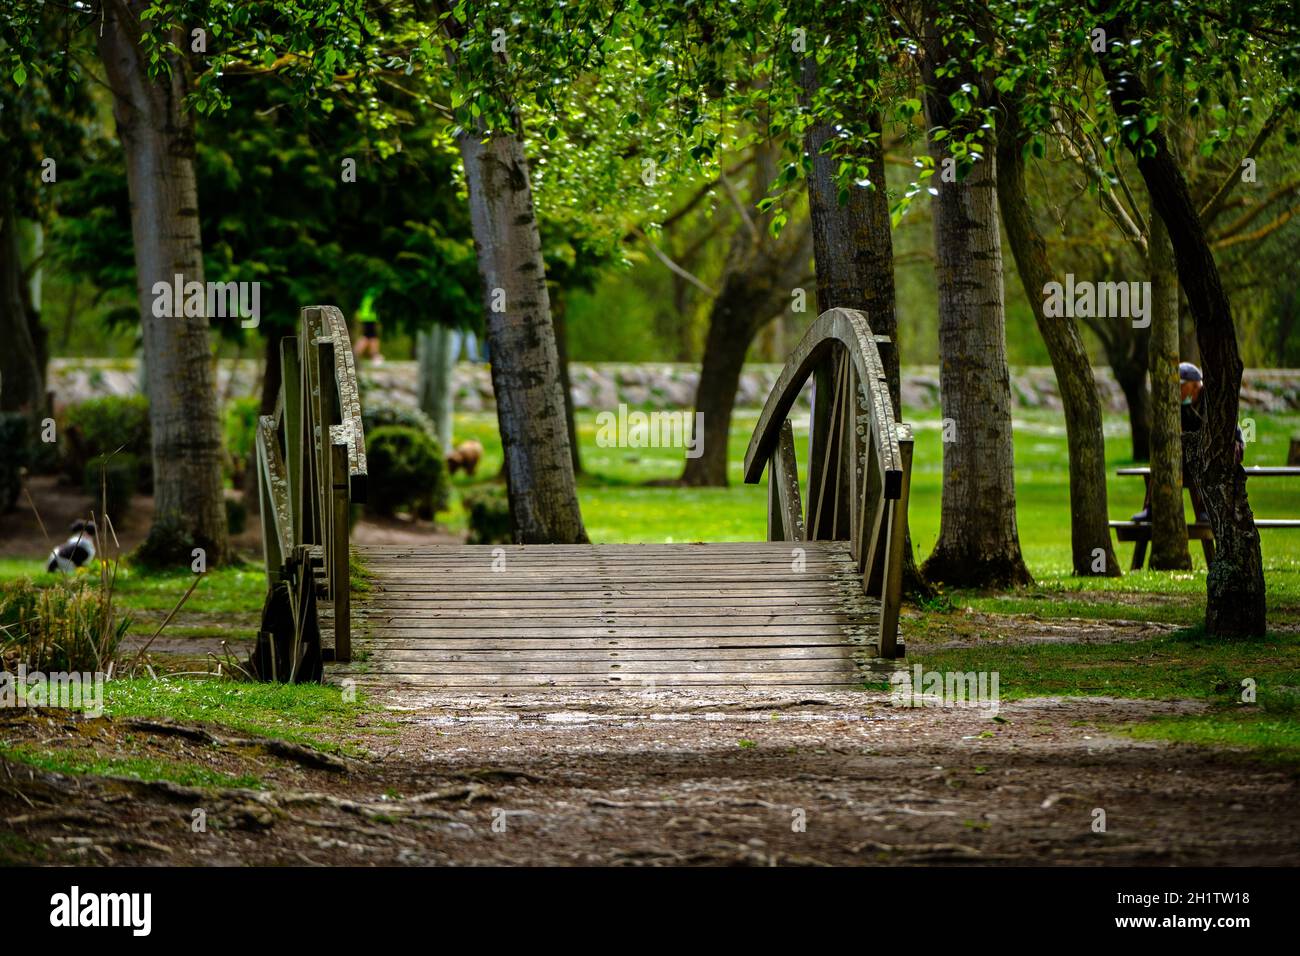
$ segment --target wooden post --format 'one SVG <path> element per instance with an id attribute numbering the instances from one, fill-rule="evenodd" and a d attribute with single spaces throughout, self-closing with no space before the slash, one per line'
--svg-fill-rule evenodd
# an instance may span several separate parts
<path id="1" fill-rule="evenodd" d="M 335 660 L 345 662 L 351 661 L 350 624 L 349 458 L 346 441 L 330 444 L 331 506 L 332 539 L 328 545 L 330 557 L 330 594 L 334 610 Z"/>
<path id="2" fill-rule="evenodd" d="M 269 587 L 273 587 L 279 582 L 284 562 L 284 556 L 281 552 L 271 481 L 268 453 L 265 442 L 260 436 L 267 431 L 259 425 L 259 439 L 257 443 L 257 459 L 260 516 L 264 549 L 265 568 Z"/>
<path id="3" fill-rule="evenodd" d="M 334 569 L 329 552 L 333 542 L 332 529 L 333 508 L 332 445 L 331 426 L 338 424 L 336 390 L 334 384 L 334 341 L 328 338 L 316 338 L 314 352 L 316 368 L 312 398 L 315 411 L 315 435 L 319 481 L 314 502 L 318 532 L 316 543 L 321 545 L 329 580 L 329 594 L 332 599 L 335 590 Z"/>
<path id="4" fill-rule="evenodd" d="M 303 542 L 302 516 L 303 465 L 301 372 L 297 337 L 283 337 L 280 342 L 282 427 L 285 438 L 285 459 L 289 497 L 293 517 L 292 546 L 296 547 Z"/>
<path id="5" fill-rule="evenodd" d="M 805 533 L 792 428 L 787 418 L 783 423 L 779 440 L 773 451 L 768 468 L 768 541 L 805 541 Z"/>
<path id="6" fill-rule="evenodd" d="M 301 417 L 300 442 L 306 462 L 302 473 L 301 496 L 298 500 L 301 536 L 299 544 L 320 544 L 321 538 L 318 523 L 322 490 L 320 484 L 320 473 L 322 466 L 322 454 L 320 428 L 320 353 L 315 345 L 319 324 L 319 308 L 303 309 L 298 349 L 301 369 Z"/>
<path id="7" fill-rule="evenodd" d="M 1290 440 L 1287 462 L 1287 466 L 1300 466 L 1300 436 L 1293 436 Z"/>
<path id="8" fill-rule="evenodd" d="M 832 350 L 814 372 L 814 398 L 812 411 L 808 475 L 808 505 L 806 522 L 809 540 L 825 540 L 830 538 L 840 497 L 837 486 L 840 475 L 836 446 L 839 406 L 841 396 L 838 354 Z"/>
<path id="9" fill-rule="evenodd" d="M 879 656 L 883 658 L 899 657 L 897 638 L 902 592 L 903 549 L 907 534 L 907 520 L 913 447 L 913 437 L 910 425 L 899 423 L 898 427 L 898 442 L 902 467 L 902 477 L 899 499 L 887 503 L 888 523 L 887 557 L 881 588 L 881 621 L 879 645 Z"/>

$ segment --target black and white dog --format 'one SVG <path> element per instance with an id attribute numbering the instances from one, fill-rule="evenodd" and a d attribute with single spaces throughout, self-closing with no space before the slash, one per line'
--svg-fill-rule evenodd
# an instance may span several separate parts
<path id="1" fill-rule="evenodd" d="M 95 549 L 93 541 L 97 529 L 93 521 L 87 522 L 78 520 L 70 527 L 71 535 L 67 541 L 52 550 L 46 571 L 52 573 L 56 572 L 71 573 L 77 568 L 87 565 L 95 556 Z"/>

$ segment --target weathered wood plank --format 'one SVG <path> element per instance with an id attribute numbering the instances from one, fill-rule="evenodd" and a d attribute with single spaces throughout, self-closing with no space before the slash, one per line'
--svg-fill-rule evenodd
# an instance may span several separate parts
<path id="1" fill-rule="evenodd" d="M 569 625 L 542 630 L 535 628 L 494 629 L 490 632 L 482 627 L 468 627 L 451 624 L 443 626 L 422 623 L 417 625 L 366 625 L 360 630 L 367 638 L 428 636 L 455 637 L 484 640 L 494 636 L 526 636 L 534 640 L 552 640 L 571 637 L 634 637 L 640 639 L 663 637 L 738 637 L 758 641 L 769 635 L 791 644 L 808 635 L 825 635 L 843 640 L 847 633 L 876 634 L 878 626 L 874 623 L 861 625 L 859 631 L 846 630 L 846 625 L 787 625 L 780 628 L 763 629 L 732 625 L 659 625 L 648 627 L 632 627 L 625 624 L 583 625 Z"/>
<path id="2" fill-rule="evenodd" d="M 861 649 L 858 645 L 851 644 L 841 632 L 778 636 L 728 635 L 703 637 L 686 635 L 650 636 L 632 634 L 585 637 L 548 636 L 544 637 L 485 635 L 480 632 L 464 637 L 424 636 L 401 632 L 359 635 L 356 644 L 381 651 L 423 649 L 438 652 L 476 652 L 565 650 L 570 649 L 636 651 L 642 650 L 679 651 L 696 651 L 712 649 L 763 650 L 828 647 Z"/>
<path id="3" fill-rule="evenodd" d="M 778 646 L 772 647 L 703 647 L 683 653 L 681 649 L 653 647 L 627 648 L 556 648 L 548 641 L 544 646 L 532 649 L 466 650 L 425 648 L 421 642 L 389 642 L 386 646 L 362 641 L 356 644 L 358 659 L 364 659 L 363 654 L 373 651 L 382 653 L 382 662 L 411 661 L 433 662 L 442 661 L 469 661 L 492 662 L 533 661 L 635 662 L 697 660 L 768 661 L 803 660 L 853 660 L 853 649 L 842 644 L 801 647 Z"/>
<path id="4" fill-rule="evenodd" d="M 801 679 L 802 675 L 740 673 L 724 674 L 698 674 L 610 675 L 602 677 L 588 674 L 534 675 L 499 675 L 467 674 L 461 675 L 381 674 L 332 667 L 330 674 L 332 680 L 350 677 L 358 679 L 368 678 L 385 686 L 422 686 L 434 688 L 479 687 L 527 689 L 567 686 L 580 687 L 600 686 L 628 688 L 641 691 L 647 682 L 664 689 L 674 686 L 717 686 L 735 690 L 751 685 L 763 687 L 797 686 L 806 687 L 811 683 L 821 685 L 835 685 L 846 688 L 861 688 L 861 681 L 849 678 L 849 674 L 839 675 L 840 680 L 828 680 L 819 674 L 807 675 L 813 680 Z"/>

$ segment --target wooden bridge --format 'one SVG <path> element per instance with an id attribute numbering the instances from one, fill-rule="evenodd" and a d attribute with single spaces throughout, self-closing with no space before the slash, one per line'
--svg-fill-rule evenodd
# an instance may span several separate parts
<path id="1" fill-rule="evenodd" d="M 282 390 L 274 415 L 261 418 L 256 443 L 269 591 L 252 667 L 262 678 L 416 687 L 450 693 L 771 687 L 808 689 L 855 688 L 876 659 L 903 656 L 898 624 L 912 446 L 910 427 L 896 421 L 878 349 L 892 347 L 857 311 L 830 309 L 811 325 L 771 392 L 747 450 L 744 480 L 755 484 L 768 474 L 768 541 L 673 544 L 356 547 L 348 539 L 352 507 L 365 501 L 367 469 L 359 393 L 346 323 L 336 307 L 304 308 L 298 335 L 281 340 Z M 802 482 L 789 414 L 808 379 L 815 380 L 808 461 Z"/>

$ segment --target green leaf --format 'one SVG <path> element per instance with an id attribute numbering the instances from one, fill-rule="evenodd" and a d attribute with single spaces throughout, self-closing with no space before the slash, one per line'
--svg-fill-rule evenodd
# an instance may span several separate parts
<path id="1" fill-rule="evenodd" d="M 21 86 L 25 83 L 27 76 L 26 70 L 21 64 L 13 70 L 12 76 L 16 85 Z"/>

